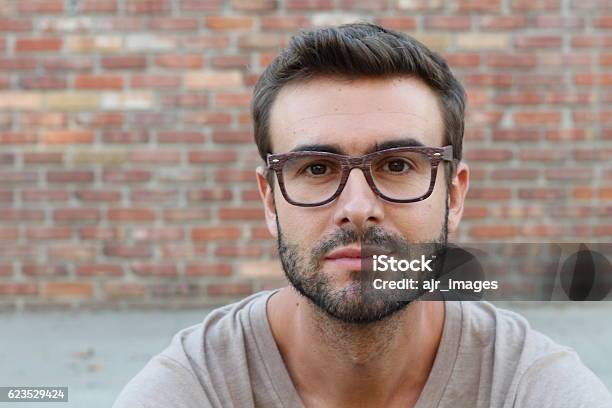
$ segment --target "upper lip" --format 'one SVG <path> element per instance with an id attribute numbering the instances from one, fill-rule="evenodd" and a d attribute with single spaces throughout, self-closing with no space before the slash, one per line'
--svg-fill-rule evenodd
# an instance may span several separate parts
<path id="1" fill-rule="evenodd" d="M 360 247 L 345 247 L 343 248 L 339 248 L 334 250 L 327 255 L 326 259 L 353 258 L 361 258 L 362 252 Z"/>

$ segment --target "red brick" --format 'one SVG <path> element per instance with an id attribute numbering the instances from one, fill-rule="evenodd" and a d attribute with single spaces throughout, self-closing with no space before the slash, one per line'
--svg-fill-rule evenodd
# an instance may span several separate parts
<path id="1" fill-rule="evenodd" d="M 231 0 L 231 6 L 233 10 L 244 11 L 270 11 L 275 9 L 276 7 L 277 0 Z"/>
<path id="2" fill-rule="evenodd" d="M 519 190 L 519 198 L 529 200 L 559 200 L 565 198 L 568 192 L 563 189 L 555 188 L 525 188 Z"/>
<path id="3" fill-rule="evenodd" d="M 123 208 L 119 209 L 108 209 L 107 216 L 110 221 L 153 221 L 155 218 L 155 211 L 151 209 L 139 208 Z"/>
<path id="4" fill-rule="evenodd" d="M 178 190 L 168 190 L 146 189 L 139 189 L 137 190 L 132 190 L 130 194 L 130 199 L 134 202 L 152 202 L 156 204 L 167 202 L 176 202 L 178 198 Z"/>
<path id="5" fill-rule="evenodd" d="M 593 176 L 593 170 L 590 168 L 547 168 L 545 173 L 548 180 L 578 181 L 585 181 L 592 180 Z"/>
<path id="6" fill-rule="evenodd" d="M 515 45 L 519 48 L 561 48 L 562 42 L 561 36 L 547 36 L 541 35 L 537 36 L 533 35 L 534 36 L 525 36 L 516 38 Z"/>
<path id="7" fill-rule="evenodd" d="M 181 80 L 180 76 L 172 75 L 150 74 L 140 74 L 130 77 L 130 86 L 133 88 L 175 88 L 180 86 Z"/>
<path id="8" fill-rule="evenodd" d="M 531 11 L 558 10 L 560 6 L 560 0 L 512 0 L 511 5 L 512 9 L 519 11 Z"/>
<path id="9" fill-rule="evenodd" d="M 74 86 L 78 89 L 123 89 L 123 79 L 121 76 L 113 75 L 80 75 L 75 78 Z"/>
<path id="10" fill-rule="evenodd" d="M 19 85 L 24 89 L 59 89 L 66 88 L 66 78 L 56 76 L 48 75 L 40 75 L 42 76 L 26 77 L 21 77 L 19 80 Z"/>
<path id="11" fill-rule="evenodd" d="M 137 130 L 131 131 L 116 130 L 112 131 L 107 131 L 102 134 L 102 139 L 104 143 L 120 143 L 124 144 L 141 143 L 145 143 L 149 140 L 148 134 L 146 130 Z"/>
<path id="12" fill-rule="evenodd" d="M 262 248 L 258 246 L 252 245 L 231 245 L 233 246 L 223 245 L 225 246 L 220 246 L 215 250 L 214 255 L 219 257 L 242 258 L 249 258 L 258 257 L 258 258 L 262 256 Z"/>
<path id="13" fill-rule="evenodd" d="M 493 102 L 499 104 L 509 104 L 528 105 L 539 104 L 542 102 L 542 98 L 540 94 L 533 92 L 527 91 L 519 92 L 499 93 L 494 97 Z"/>
<path id="14" fill-rule="evenodd" d="M 84 264 L 76 266 L 76 274 L 79 276 L 123 276 L 123 271 L 121 265 L 111 264 Z"/>
<path id="15" fill-rule="evenodd" d="M 168 209 L 163 211 L 163 217 L 165 221 L 174 222 L 199 221 L 210 220 L 210 213 L 209 209 L 191 208 L 185 209 Z"/>
<path id="16" fill-rule="evenodd" d="M 249 131 L 215 131 L 212 136 L 212 140 L 217 143 L 252 143 L 253 139 L 253 134 Z"/>
<path id="17" fill-rule="evenodd" d="M 182 143 L 180 144 L 189 143 L 203 143 L 205 139 L 205 135 L 200 132 L 194 131 L 164 131 L 158 133 L 157 140 L 161 143 Z"/>
<path id="18" fill-rule="evenodd" d="M 492 135 L 493 140 L 506 141 L 535 141 L 540 140 L 542 136 L 540 132 L 535 130 L 517 129 L 513 129 L 509 130 L 505 129 L 494 129 Z"/>
<path id="19" fill-rule="evenodd" d="M 26 238 L 34 240 L 61 240 L 70 239 L 72 235 L 72 231 L 71 228 L 65 227 L 33 227 L 26 229 Z"/>
<path id="20" fill-rule="evenodd" d="M 483 200 L 507 200 L 511 199 L 512 195 L 511 189 L 507 188 L 480 188 L 476 187 L 468 189 L 468 199 Z"/>
<path id="21" fill-rule="evenodd" d="M 188 17 L 165 17 L 161 18 L 156 18 L 149 21 L 149 28 L 153 30 L 183 31 L 193 31 L 197 30 L 198 26 L 198 21 L 196 18 Z"/>
<path id="22" fill-rule="evenodd" d="M 235 227 L 223 226 L 225 227 L 201 227 L 192 229 L 192 240 L 196 241 L 205 240 L 235 240 L 240 238 L 241 232 L 241 228 Z"/>
<path id="23" fill-rule="evenodd" d="M 612 15 L 607 15 L 609 16 L 602 16 L 598 17 L 593 20 L 593 26 L 600 29 L 612 29 Z"/>
<path id="24" fill-rule="evenodd" d="M 19 238 L 19 228 L 17 227 L 4 227 L 0 226 L 0 240 L 6 240 L 17 241 Z"/>
<path id="25" fill-rule="evenodd" d="M 151 171 L 147 170 L 134 169 L 130 170 L 117 170 L 105 169 L 103 173 L 102 178 L 104 182 L 115 183 L 122 183 L 145 182 L 151 180 Z"/>
<path id="26" fill-rule="evenodd" d="M 224 4 L 224 0 L 180 0 L 180 10 L 185 11 L 208 12 L 220 10 Z"/>
<path id="27" fill-rule="evenodd" d="M 194 93 L 170 94 L 166 94 L 162 96 L 162 104 L 176 109 L 183 108 L 208 108 L 208 95 L 201 93 L 196 92 Z M 186 122 L 188 120 L 182 119 Z M 201 112 L 203 109 L 200 109 Z"/>
<path id="28" fill-rule="evenodd" d="M 117 11 L 117 0 L 84 0 L 80 5 L 80 11 L 87 13 L 113 13 Z"/>
<path id="29" fill-rule="evenodd" d="M 228 201 L 232 199 L 232 191 L 228 189 L 218 188 L 207 188 L 209 189 L 192 190 L 187 192 L 187 199 L 192 202 L 199 202 L 222 201 Z"/>
<path id="30" fill-rule="evenodd" d="M 219 107 L 231 108 L 232 107 L 240 108 L 244 108 L 248 107 L 251 101 L 251 93 L 229 93 L 217 92 L 214 98 L 215 104 Z"/>
<path id="31" fill-rule="evenodd" d="M 176 164 L 180 162 L 180 151 L 166 150 L 160 150 L 149 149 L 147 150 L 132 150 L 129 154 L 129 161 L 136 163 L 164 164 Z"/>
<path id="32" fill-rule="evenodd" d="M 171 11 L 171 5 L 170 0 L 126 0 L 126 12 L 134 14 L 155 14 L 166 13 Z"/>
<path id="33" fill-rule="evenodd" d="M 430 16 L 426 17 L 424 22 L 426 30 L 427 29 L 458 30 L 467 30 L 471 28 L 472 24 L 470 16 L 460 16 L 456 15 L 454 16 Z"/>
<path id="34" fill-rule="evenodd" d="M 214 125 L 226 125 L 231 123 L 231 115 L 227 113 L 221 112 L 213 112 L 209 111 L 207 112 L 202 112 L 188 113 L 184 116 L 184 120 L 186 123 L 203 125 L 207 124 Z"/>
<path id="35" fill-rule="evenodd" d="M 2 57 L 0 60 L 0 69 L 7 70 L 18 70 L 18 71 L 34 69 L 37 67 L 37 60 L 33 58 L 29 57 Z"/>
<path id="36" fill-rule="evenodd" d="M 249 283 L 221 283 L 217 284 L 209 284 L 207 288 L 207 294 L 211 296 L 243 296 L 251 294 L 253 291 L 253 286 Z"/>
<path id="37" fill-rule="evenodd" d="M 0 133 L 0 144 L 6 145 L 19 144 L 33 144 L 38 141 L 38 137 L 36 133 L 8 132 Z"/>
<path id="38" fill-rule="evenodd" d="M 512 77 L 510 74 L 494 73 L 477 73 L 475 74 L 469 74 L 464 77 L 465 83 L 468 85 L 483 86 L 506 87 L 512 85 Z"/>
<path id="39" fill-rule="evenodd" d="M 85 126 L 99 128 L 114 127 L 118 127 L 124 124 L 124 114 L 120 112 L 100 112 L 102 113 L 84 114 L 80 115 L 77 119 L 77 124 Z"/>
<path id="40" fill-rule="evenodd" d="M 60 13 L 64 11 L 64 0 L 19 0 L 16 4 L 18 5 L 17 9 L 19 13 Z"/>
<path id="41" fill-rule="evenodd" d="M 200 151 L 197 150 L 189 152 L 189 163 L 209 163 L 211 164 L 216 163 L 220 164 L 234 162 L 238 159 L 238 153 L 234 150 L 206 150 Z"/>
<path id="42" fill-rule="evenodd" d="M 533 68 L 536 64 L 536 56 L 529 54 L 492 54 L 487 57 L 487 64 L 493 67 L 508 68 Z"/>
<path id="43" fill-rule="evenodd" d="M 107 227 L 87 226 L 79 228 L 79 236 L 81 239 L 92 240 L 118 240 L 123 238 L 123 231 L 116 227 Z"/>
<path id="44" fill-rule="evenodd" d="M 558 125 L 561 121 L 561 113 L 556 111 L 539 112 L 529 111 L 523 111 L 519 112 L 514 112 L 513 119 L 516 125 Z"/>
<path id="45" fill-rule="evenodd" d="M 559 28 L 578 29 L 584 27 L 584 19 L 580 17 L 564 17 L 543 15 L 535 16 L 535 26 L 539 28 Z"/>
<path id="46" fill-rule="evenodd" d="M 0 18 L 0 32 L 5 32 L 3 31 L 12 32 L 27 31 L 31 31 L 33 26 L 32 24 L 32 20 L 27 19 L 5 18 Z"/>
<path id="47" fill-rule="evenodd" d="M 38 189 L 34 190 L 26 190 L 22 191 L 22 201 L 27 202 L 41 202 L 68 201 L 70 197 L 70 193 L 65 190 Z"/>
<path id="48" fill-rule="evenodd" d="M 73 243 L 64 243 L 60 244 L 47 245 L 47 257 L 50 259 L 62 261 L 72 261 L 76 262 L 87 261 L 92 261 L 96 256 L 97 251 L 95 245 L 86 245 L 82 243 L 75 244 Z"/>
<path id="49" fill-rule="evenodd" d="M 141 284 L 137 283 L 122 283 L 109 282 L 104 284 L 104 290 L 105 294 L 111 298 L 135 298 L 142 297 L 145 293 L 145 286 Z"/>
<path id="50" fill-rule="evenodd" d="M 223 208 L 219 209 L 218 215 L 221 220 L 262 220 L 264 217 L 263 209 L 259 208 L 250 208 L 237 207 L 233 208 Z"/>
<path id="51" fill-rule="evenodd" d="M 220 170 L 216 171 L 214 176 L 214 180 L 221 183 L 226 182 L 231 184 L 237 182 L 255 182 L 255 175 L 254 170 L 244 170 L 224 169 Z"/>
<path id="52" fill-rule="evenodd" d="M 18 52 L 40 52 L 57 51 L 61 50 L 62 46 L 62 38 L 17 38 L 15 44 L 15 50 Z"/>
<path id="53" fill-rule="evenodd" d="M 86 191 L 76 191 L 76 197 L 80 200 L 86 202 L 115 202 L 121 199 L 121 191 L 105 190 L 88 190 Z"/>
<path id="54" fill-rule="evenodd" d="M 19 282 L 15 282 L 13 283 L 0 283 L 0 296 L 10 296 L 33 295 L 38 295 L 38 287 L 37 283 Z"/>
<path id="55" fill-rule="evenodd" d="M 139 241 L 178 241 L 183 240 L 185 236 L 185 230 L 181 227 L 134 227 L 132 230 L 132 239 Z"/>
<path id="56" fill-rule="evenodd" d="M 131 264 L 130 267 L 133 273 L 139 276 L 171 277 L 176 277 L 178 273 L 175 265 L 163 265 L 143 263 L 138 263 L 136 264 Z"/>
<path id="57" fill-rule="evenodd" d="M 527 21 L 526 17 L 522 16 L 485 16 L 480 19 L 480 24 L 481 28 L 495 30 L 508 30 L 524 28 L 526 25 Z"/>
<path id="58" fill-rule="evenodd" d="M 515 226 L 509 225 L 482 225 L 480 226 L 473 226 L 469 231 L 469 236 L 476 238 L 490 238 L 494 239 L 507 238 L 511 238 L 517 235 L 519 229 Z"/>
<path id="59" fill-rule="evenodd" d="M 94 175 L 93 171 L 73 170 L 59 170 L 55 171 L 47 171 L 47 182 L 52 183 L 69 183 L 73 182 L 80 183 L 88 183 L 94 181 Z"/>
<path id="60" fill-rule="evenodd" d="M 152 254 L 152 249 L 149 245 L 141 244 L 131 244 L 113 243 L 109 243 L 104 246 L 103 254 L 108 257 L 131 258 L 150 258 Z"/>
<path id="61" fill-rule="evenodd" d="M 310 27 L 311 23 L 309 18 L 304 16 L 264 16 L 261 20 L 261 28 L 264 30 L 275 30 L 284 31 L 282 30 L 296 31 L 302 28 Z"/>
<path id="62" fill-rule="evenodd" d="M 506 161 L 512 159 L 513 155 L 511 150 L 507 149 L 486 149 L 471 149 L 466 152 L 466 159 L 474 161 L 491 161 L 495 162 Z"/>
<path id="63" fill-rule="evenodd" d="M 185 272 L 187 276 L 191 276 L 195 277 L 202 276 L 230 276 L 232 273 L 232 267 L 230 264 L 214 263 L 194 263 L 192 264 L 187 264 L 185 268 Z"/>
<path id="64" fill-rule="evenodd" d="M 27 263 L 22 265 L 21 270 L 23 275 L 31 277 L 51 277 L 64 276 L 68 275 L 68 271 L 65 265 L 61 264 L 60 265 L 42 264 L 31 264 Z"/>
<path id="65" fill-rule="evenodd" d="M 415 17 L 407 16 L 394 16 L 392 17 L 377 17 L 375 20 L 376 23 L 385 27 L 397 30 L 411 30 L 417 28 L 417 20 Z"/>
<path id="66" fill-rule="evenodd" d="M 147 64 L 145 56 L 133 55 L 123 55 L 119 56 L 103 56 L 101 59 L 101 65 L 106 69 L 142 69 L 146 68 Z"/>
<path id="67" fill-rule="evenodd" d="M 191 68 L 195 69 L 203 67 L 204 61 L 202 55 L 198 54 L 178 54 L 172 53 L 170 54 L 162 54 L 155 57 L 155 64 L 161 67 L 168 68 L 173 68 L 184 69 Z"/>
<path id="68" fill-rule="evenodd" d="M 96 209 L 74 208 L 68 208 L 66 209 L 57 209 L 53 211 L 53 220 L 58 221 L 73 221 L 77 222 L 90 221 L 98 221 L 100 218 L 100 212 Z"/>
<path id="69" fill-rule="evenodd" d="M 43 133 L 43 142 L 50 144 L 86 144 L 94 142 L 94 134 L 92 131 L 84 130 L 51 130 Z"/>
<path id="70" fill-rule="evenodd" d="M 457 7 L 460 12 L 481 12 L 496 13 L 500 11 L 501 4 L 501 0 L 457 0 Z"/>
<path id="71" fill-rule="evenodd" d="M 94 290 L 93 284 L 89 282 L 48 282 L 44 284 L 44 292 L 47 297 L 56 298 L 93 298 Z"/>
<path id="72" fill-rule="evenodd" d="M 212 16 L 206 18 L 206 25 L 209 29 L 216 30 L 231 30 L 233 31 L 243 29 L 249 29 L 253 28 L 254 24 L 254 18 L 245 16 Z"/>

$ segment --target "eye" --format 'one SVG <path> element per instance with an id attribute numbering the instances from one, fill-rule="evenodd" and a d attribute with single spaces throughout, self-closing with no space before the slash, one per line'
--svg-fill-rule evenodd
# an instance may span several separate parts
<path id="1" fill-rule="evenodd" d="M 397 159 L 393 159 L 389 160 L 384 164 L 383 169 L 392 173 L 402 173 L 407 171 L 411 169 L 410 163 L 403 159 L 401 159 L 395 158 Z"/>
<path id="2" fill-rule="evenodd" d="M 310 165 L 305 169 L 308 174 L 316 176 L 325 175 L 328 169 L 328 166 L 324 164 L 320 163 Z"/>

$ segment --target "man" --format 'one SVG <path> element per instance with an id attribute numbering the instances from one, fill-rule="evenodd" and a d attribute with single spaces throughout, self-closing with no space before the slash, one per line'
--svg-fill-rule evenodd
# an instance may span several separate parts
<path id="1" fill-rule="evenodd" d="M 515 407 L 612 407 L 612 398 L 607 390 L 571 349 L 560 346 L 533 330 L 522 317 L 486 303 L 399 298 L 371 290 L 372 276 L 362 269 L 366 248 L 377 254 L 393 248 L 446 243 L 447 235 L 458 228 L 469 183 L 469 169 L 461 160 L 465 94 L 443 59 L 410 37 L 372 24 L 355 24 L 301 33 L 262 75 L 255 88 L 252 108 L 257 146 L 267 165 L 256 171 L 269 231 L 277 238 L 282 265 L 291 286 L 276 291 L 259 293 L 210 313 L 204 322 L 180 331 L 166 350 L 152 359 L 121 393 L 114 407 Z"/>

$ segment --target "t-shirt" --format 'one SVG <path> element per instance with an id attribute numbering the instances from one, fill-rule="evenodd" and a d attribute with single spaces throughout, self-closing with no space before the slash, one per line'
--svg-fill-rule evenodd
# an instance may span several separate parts
<path id="1" fill-rule="evenodd" d="M 612 396 L 603 384 L 581 361 L 572 349 L 558 345 L 547 337 L 531 328 L 526 320 L 516 313 L 498 308 L 485 301 L 445 301 L 445 315 L 442 337 L 432 368 L 415 408 L 442 407 L 498 408 L 521 407 L 546 408 L 612 408 Z M 215 310 L 208 314 L 203 322 L 179 331 L 165 350 L 151 359 L 146 365 L 123 389 L 113 407 L 118 408 L 275 407 L 304 407 L 293 384 L 274 339 L 267 317 L 266 304 L 273 291 L 264 291 Z"/>

